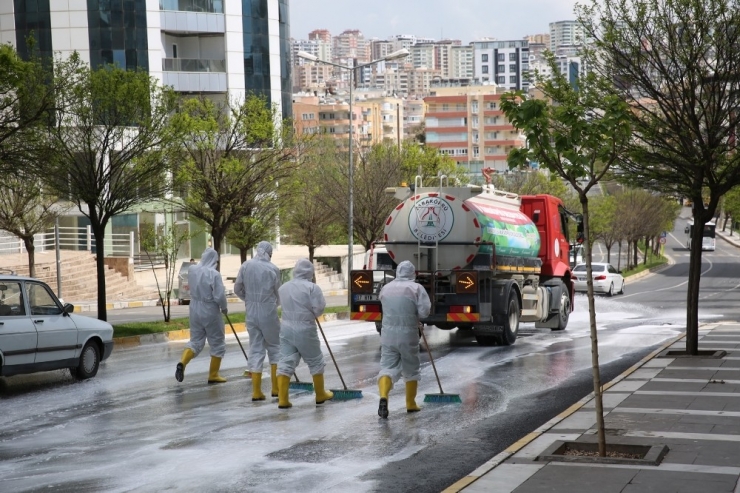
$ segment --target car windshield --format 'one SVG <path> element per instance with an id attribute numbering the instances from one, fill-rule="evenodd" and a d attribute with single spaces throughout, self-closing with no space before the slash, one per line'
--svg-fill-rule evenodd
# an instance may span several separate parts
<path id="1" fill-rule="evenodd" d="M 606 266 L 604 265 L 596 264 L 592 264 L 592 272 L 602 272 L 606 270 Z M 581 264 L 576 266 L 573 270 L 575 272 L 586 272 L 586 266 L 585 264 Z"/>

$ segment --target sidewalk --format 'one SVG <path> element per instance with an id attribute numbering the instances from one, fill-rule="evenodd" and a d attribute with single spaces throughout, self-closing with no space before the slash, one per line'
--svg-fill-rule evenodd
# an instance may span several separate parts
<path id="1" fill-rule="evenodd" d="M 546 491 L 556 493 L 595 492 L 654 493 L 685 492 L 740 492 L 740 338 L 740 323 L 707 324 L 700 328 L 700 350 L 713 350 L 727 352 L 720 358 L 707 357 L 679 358 L 662 357 L 667 350 L 685 350 L 684 335 L 665 345 L 606 385 L 603 398 L 607 444 L 667 446 L 667 453 L 659 465 L 573 462 L 538 460 L 557 441 L 596 442 L 594 401 L 591 394 L 522 439 L 444 491 L 463 492 L 525 493 Z"/>
<path id="2" fill-rule="evenodd" d="M 722 233 L 721 229 L 717 228 L 715 232 L 716 236 L 717 237 L 721 238 L 725 241 L 737 247 L 740 247 L 740 232 L 734 230 L 731 237 L 729 230 Z"/>

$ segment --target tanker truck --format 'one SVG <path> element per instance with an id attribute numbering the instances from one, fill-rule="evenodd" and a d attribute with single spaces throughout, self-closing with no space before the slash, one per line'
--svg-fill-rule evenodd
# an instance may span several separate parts
<path id="1" fill-rule="evenodd" d="M 423 188 L 419 176 L 413 187 L 386 188 L 386 193 L 391 194 L 401 201 L 389 215 L 385 223 L 383 238 L 372 246 L 385 249 L 392 262 L 378 263 L 350 273 L 351 320 L 375 321 L 380 330 L 382 307 L 378 299 L 379 289 L 393 278 L 395 266 L 403 260 L 411 261 L 417 269 L 417 282 L 424 286 L 432 302 L 431 314 L 421 322 L 443 329 L 471 329 L 480 345 L 512 345 L 517 338 L 520 322 L 534 322 L 537 328 L 565 329 L 573 306 L 574 288 L 569 260 L 568 222 L 581 216 L 567 211 L 559 198 L 548 195 L 521 196 L 498 190 L 489 184 L 484 186 L 451 187 L 441 178 L 439 187 Z"/>

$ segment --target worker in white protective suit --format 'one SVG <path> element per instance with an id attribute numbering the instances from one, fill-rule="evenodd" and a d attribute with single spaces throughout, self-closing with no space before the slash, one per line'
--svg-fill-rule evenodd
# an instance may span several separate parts
<path id="1" fill-rule="evenodd" d="M 381 368 L 378 381 L 380 400 L 378 414 L 381 418 L 388 419 L 388 395 L 395 382 L 403 375 L 406 383 L 406 401 L 407 413 L 416 412 L 420 410 L 415 401 L 420 375 L 419 344 L 419 321 L 430 314 L 431 303 L 428 295 L 423 287 L 415 281 L 415 266 L 409 261 L 403 261 L 398 265 L 395 279 L 384 286 L 379 294 L 383 312 L 381 338 Z"/>
<path id="2" fill-rule="evenodd" d="M 208 383 L 223 383 L 227 380 L 218 374 L 222 359 L 225 353 L 225 327 L 222 315 L 228 314 L 224 285 L 220 274 L 216 269 L 219 258 L 218 253 L 212 248 L 207 248 L 203 253 L 200 263 L 191 266 L 188 270 L 188 281 L 191 297 L 189 307 L 190 333 L 190 340 L 182 354 L 181 361 L 177 365 L 175 374 L 177 381 L 182 382 L 184 378 L 184 371 L 187 364 L 202 351 L 207 340 L 210 347 L 211 360 L 208 378 Z"/>
<path id="3" fill-rule="evenodd" d="M 233 290 L 239 298 L 245 301 L 246 309 L 246 324 L 250 341 L 248 369 L 251 373 L 253 389 L 251 401 L 261 401 L 266 399 L 261 389 L 262 370 L 266 352 L 268 357 L 271 369 L 271 397 L 278 397 L 277 377 L 276 373 L 280 350 L 280 326 L 277 309 L 279 303 L 278 290 L 281 284 L 281 276 L 279 268 L 271 263 L 272 247 L 268 241 L 262 241 L 258 244 L 255 257 L 243 263 L 239 271 Z"/>
<path id="4" fill-rule="evenodd" d="M 299 259 L 293 269 L 293 280 L 280 287 L 279 293 L 282 310 L 282 320 L 280 334 L 280 361 L 277 372 L 279 401 L 278 408 L 285 409 L 292 407 L 288 397 L 290 379 L 302 357 L 307 364 L 313 379 L 317 405 L 333 398 L 333 393 L 324 389 L 324 380 L 323 376 L 325 364 L 317 332 L 316 318 L 323 313 L 326 303 L 321 288 L 314 283 L 314 265 L 307 259 Z"/>

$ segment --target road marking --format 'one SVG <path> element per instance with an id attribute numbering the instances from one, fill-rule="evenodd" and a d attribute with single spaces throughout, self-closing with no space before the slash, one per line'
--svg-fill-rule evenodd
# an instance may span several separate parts
<path id="1" fill-rule="evenodd" d="M 620 300 L 629 297 L 650 293 L 665 291 L 674 289 L 688 284 L 688 278 L 687 280 L 678 284 L 664 288 L 641 292 L 634 293 L 620 296 Z M 701 273 L 701 278 L 710 271 L 711 271 L 713 267 L 713 263 L 707 257 L 706 261 L 710 264 L 706 270 Z M 702 257 L 702 261 L 706 258 Z"/>

